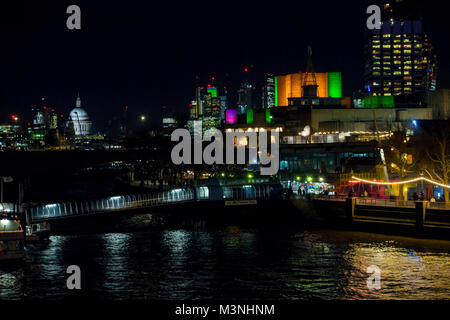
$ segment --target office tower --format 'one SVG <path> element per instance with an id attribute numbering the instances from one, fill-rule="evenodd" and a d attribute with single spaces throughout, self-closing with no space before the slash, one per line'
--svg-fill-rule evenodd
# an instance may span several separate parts
<path id="1" fill-rule="evenodd" d="M 224 95 L 219 95 L 219 88 L 209 84 L 206 87 L 202 86 L 198 86 L 195 93 L 196 97 L 194 101 L 190 102 L 189 119 L 186 126 L 192 134 L 194 127 L 194 121 L 198 120 L 202 121 L 203 133 L 211 129 L 220 128 L 225 118 L 226 102 L 226 88 L 224 88 Z"/>
<path id="2" fill-rule="evenodd" d="M 164 136 L 170 136 L 174 130 L 178 128 L 178 123 L 176 119 L 172 116 L 171 115 L 167 115 L 162 118 L 162 124 L 163 128 L 162 132 Z"/>
<path id="3" fill-rule="evenodd" d="M 275 77 L 274 75 L 269 73 L 265 73 L 264 76 L 264 81 L 262 97 L 263 104 L 262 108 L 271 108 L 275 106 Z"/>
<path id="4" fill-rule="evenodd" d="M 255 90 L 255 86 L 248 81 L 243 82 L 238 90 L 238 96 L 237 109 L 239 114 L 245 114 L 247 109 L 253 109 L 254 107 L 253 100 L 253 91 Z"/>
<path id="5" fill-rule="evenodd" d="M 398 1 L 393 4 L 387 3 L 383 5 L 381 29 L 367 30 L 365 46 L 365 90 L 375 96 L 398 96 L 416 102 L 423 102 L 427 91 L 432 91 L 436 89 L 436 56 L 429 37 L 423 29 L 423 22 L 417 18 L 418 14 L 407 8 L 408 2 Z"/>

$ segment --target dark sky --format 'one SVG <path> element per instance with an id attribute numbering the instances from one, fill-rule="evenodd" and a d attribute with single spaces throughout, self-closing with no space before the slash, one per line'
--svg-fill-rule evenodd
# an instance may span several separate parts
<path id="1" fill-rule="evenodd" d="M 362 87 L 363 59 L 363 41 L 367 6 L 376 1 L 243 1 L 125 1 L 72 0 L 68 1 L 27 0 L 15 0 L 13 6 L 1 9 L 0 36 L 2 45 L 0 51 L 0 123 L 12 112 L 26 115 L 32 104 L 39 103 L 41 97 L 46 97 L 50 105 L 66 116 L 75 103 L 77 92 L 81 94 L 83 105 L 91 116 L 96 129 L 104 129 L 108 119 L 121 114 L 125 105 L 129 105 L 129 119 L 137 119 L 141 113 L 146 113 L 155 123 L 160 121 L 162 105 L 179 112 L 186 109 L 193 95 L 196 75 L 206 84 L 213 75 L 219 84 L 235 87 L 242 79 L 244 67 L 254 66 L 253 72 L 271 72 L 278 74 L 304 70 L 306 65 L 306 49 L 309 43 L 313 47 L 315 68 L 317 72 L 342 71 L 344 95 L 348 95 Z M 440 87 L 450 87 L 449 19 L 441 1 L 428 0 L 423 7 L 423 14 L 440 59 Z M 66 25 L 66 9 L 71 3 L 81 6 L 82 30 L 67 30 Z"/>

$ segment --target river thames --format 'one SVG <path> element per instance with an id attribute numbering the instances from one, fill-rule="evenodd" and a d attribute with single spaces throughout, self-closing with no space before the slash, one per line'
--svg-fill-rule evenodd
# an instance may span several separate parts
<path id="1" fill-rule="evenodd" d="M 213 230 L 200 230 L 177 229 L 127 233 L 116 233 L 52 236 L 49 244 L 27 245 L 25 262 L 17 264 L 0 265 L 0 299 L 12 299 L 35 298 L 58 299 L 75 296 L 98 299 L 178 299 L 270 299 L 274 300 L 323 299 L 450 299 L 450 241 L 424 240 L 366 233 L 318 229 L 301 230 L 296 232 L 279 230 L 273 232 L 235 227 L 226 227 Z M 77 265 L 81 267 L 82 290 L 68 290 L 66 286 L 66 270 L 69 265 Z M 381 290 L 368 290 L 366 268 L 371 265 L 377 265 L 381 271 Z"/>

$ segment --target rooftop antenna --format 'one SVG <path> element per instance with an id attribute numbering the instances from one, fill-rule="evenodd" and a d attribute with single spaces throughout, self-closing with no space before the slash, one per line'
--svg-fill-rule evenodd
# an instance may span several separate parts
<path id="1" fill-rule="evenodd" d="M 317 89 L 318 87 L 315 73 L 312 60 L 312 49 L 309 45 L 307 51 L 308 55 L 307 66 L 303 80 L 302 87 L 302 96 L 304 97 L 308 97 L 313 98 L 317 97 Z"/>

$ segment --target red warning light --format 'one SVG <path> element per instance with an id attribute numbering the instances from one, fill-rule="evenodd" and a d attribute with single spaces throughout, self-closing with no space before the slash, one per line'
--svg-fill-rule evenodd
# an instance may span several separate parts
<path id="1" fill-rule="evenodd" d="M 244 68 L 244 72 L 248 72 L 248 68 Z"/>

